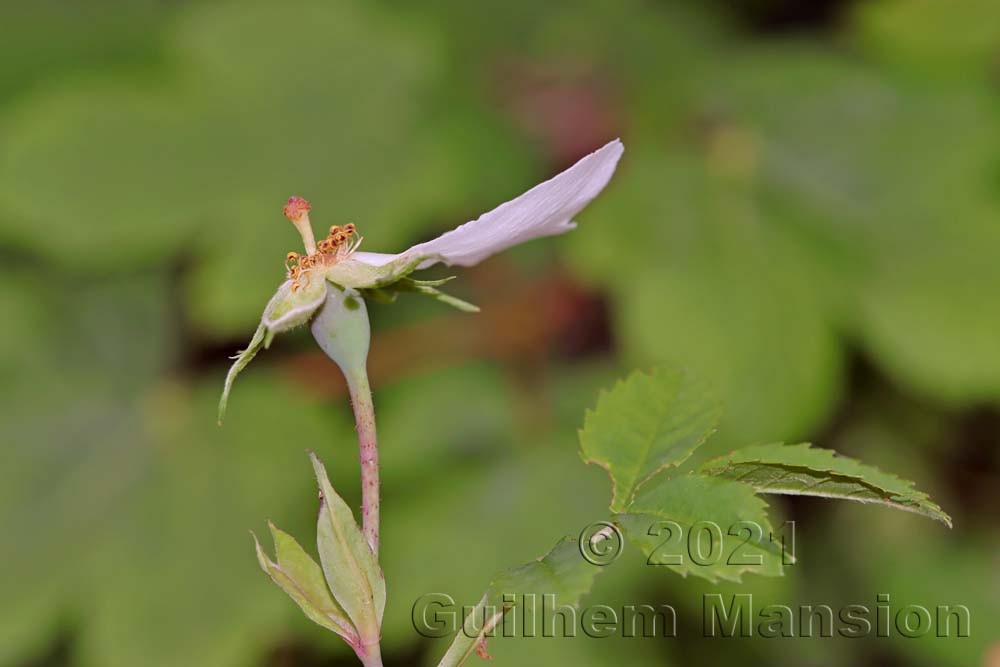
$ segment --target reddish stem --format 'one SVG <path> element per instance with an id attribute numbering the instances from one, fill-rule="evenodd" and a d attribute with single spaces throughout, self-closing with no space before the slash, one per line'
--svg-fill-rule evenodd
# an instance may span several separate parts
<path id="1" fill-rule="evenodd" d="M 377 560 L 379 547 L 380 486 L 378 452 L 374 408 L 367 374 L 363 368 L 358 371 L 345 374 L 356 422 L 356 429 L 359 442 L 362 492 L 362 522 L 364 534 Z"/>
<path id="2" fill-rule="evenodd" d="M 381 658 L 379 645 L 377 643 L 371 646 L 356 648 L 356 654 L 364 666 L 365 667 L 384 667 Z"/>

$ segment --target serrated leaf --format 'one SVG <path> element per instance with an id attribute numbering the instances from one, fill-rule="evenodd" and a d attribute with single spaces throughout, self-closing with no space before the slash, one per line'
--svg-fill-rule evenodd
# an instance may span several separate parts
<path id="1" fill-rule="evenodd" d="M 253 536 L 259 564 L 272 580 L 295 601 L 309 619 L 341 636 L 352 646 L 357 646 L 359 640 L 356 632 L 342 607 L 331 597 L 321 568 L 304 550 L 293 537 L 269 523 L 274 542 L 277 562 L 271 561 L 265 553 L 255 535 Z"/>
<path id="2" fill-rule="evenodd" d="M 309 453 L 322 496 L 317 526 L 317 542 L 322 568 L 331 592 L 358 630 L 363 642 L 377 641 L 386 598 L 384 577 L 375 557 L 355 520 L 350 508 L 333 489 L 324 467 L 315 454 Z"/>
<path id="3" fill-rule="evenodd" d="M 703 387 L 678 371 L 661 368 L 649 374 L 637 371 L 615 385 L 611 390 L 600 395 L 596 408 L 587 411 L 580 437 L 583 461 L 605 467 L 613 482 L 612 511 L 621 512 L 630 501 L 641 484 L 666 467 L 680 465 L 702 444 L 715 429 L 720 416 L 720 408 Z"/>
<path id="4" fill-rule="evenodd" d="M 683 576 L 692 574 L 714 582 L 720 579 L 738 582 L 744 572 L 779 577 L 783 572 L 781 542 L 774 534 L 766 514 L 767 505 L 756 495 L 750 486 L 726 480 L 695 474 L 659 479 L 646 484 L 624 513 L 615 517 L 627 536 L 648 558 L 648 565 L 668 567 Z"/>
<path id="5" fill-rule="evenodd" d="M 542 558 L 499 573 L 490 584 L 485 595 L 467 616 L 448 650 L 440 662 L 438 667 L 460 667 L 483 643 L 501 621 L 505 613 L 520 605 L 531 595 L 541 601 L 543 596 L 553 595 L 554 606 L 569 605 L 576 606 L 580 598 L 590 590 L 594 578 L 601 568 L 590 563 L 582 557 L 576 538 L 564 537 Z"/>
<path id="6" fill-rule="evenodd" d="M 759 493 L 815 496 L 880 504 L 924 515 L 942 522 L 951 527 L 951 518 L 925 494 L 914 489 L 913 483 L 829 450 L 812 448 L 810 444 L 786 445 L 775 443 L 744 448 L 705 463 L 699 469 L 705 474 L 739 481 L 752 487 Z"/>

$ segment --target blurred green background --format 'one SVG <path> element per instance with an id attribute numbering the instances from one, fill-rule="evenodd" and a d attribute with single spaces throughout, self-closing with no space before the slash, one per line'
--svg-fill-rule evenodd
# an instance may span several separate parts
<path id="1" fill-rule="evenodd" d="M 774 511 L 797 522 L 799 562 L 784 579 L 716 587 L 645 567 L 635 551 L 604 575 L 587 603 L 669 602 L 681 612 L 678 638 L 667 640 L 497 640 L 489 646 L 499 664 L 828 665 L 998 666 L 1000 643 L 1000 5 L 993 0 L 485 1 L 273 2 L 2 0 L 0 4 L 0 233 L 2 328 L 0 666 L 286 666 L 355 664 L 345 647 L 308 621 L 258 570 L 247 529 L 262 531 L 268 517 L 310 543 L 316 498 L 304 449 L 316 448 L 348 501 L 358 500 L 356 443 L 341 380 L 304 331 L 283 337 L 239 379 L 224 428 L 215 426 L 215 405 L 230 355 L 246 342 L 298 239 L 279 211 L 289 194 L 309 197 L 318 228 L 355 221 L 369 250 L 395 252 L 486 211 L 618 135 L 628 148 L 613 184 L 566 237 L 532 243 L 461 274 L 454 291 L 484 308 L 474 317 L 414 297 L 371 309 L 375 334 L 371 364 L 383 459 L 383 556 L 389 590 L 383 649 L 388 664 L 435 664 L 446 642 L 419 639 L 410 624 L 410 606 L 422 593 L 446 592 L 467 605 L 478 599 L 494 571 L 542 554 L 557 538 L 605 516 L 606 477 L 578 461 L 575 432 L 600 389 L 631 368 L 663 362 L 683 365 L 714 384 L 727 406 L 725 425 L 702 456 L 757 441 L 809 439 L 913 479 L 955 517 L 953 532 L 922 518 L 854 504 L 772 500 Z M 780 604 L 873 604 L 879 592 L 902 604 L 966 604 L 974 621 L 969 639 L 700 640 L 700 595 L 718 590 L 747 592 Z"/>

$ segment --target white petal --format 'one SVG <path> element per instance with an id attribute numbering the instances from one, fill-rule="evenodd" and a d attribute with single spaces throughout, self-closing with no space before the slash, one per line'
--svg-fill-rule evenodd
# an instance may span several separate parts
<path id="1" fill-rule="evenodd" d="M 355 253 L 354 257 L 360 261 L 377 266 L 384 264 L 399 256 L 436 255 L 420 263 L 420 269 L 441 261 L 451 265 L 471 266 L 496 253 L 518 244 L 540 237 L 560 234 L 575 228 L 572 218 L 600 193 L 609 181 L 624 150 L 621 141 L 616 139 L 580 160 L 567 170 L 540 184 L 513 200 L 432 240 L 412 247 L 400 255 L 387 255 L 376 253 Z"/>
<path id="2" fill-rule="evenodd" d="M 373 266 L 382 266 L 396 259 L 399 255 L 384 253 L 380 253 L 360 251 L 356 251 L 350 255 L 351 258 Z"/>

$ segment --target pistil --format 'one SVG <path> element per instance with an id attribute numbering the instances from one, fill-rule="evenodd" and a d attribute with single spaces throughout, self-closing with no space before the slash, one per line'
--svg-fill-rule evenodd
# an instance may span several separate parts
<path id="1" fill-rule="evenodd" d="M 311 207 L 308 201 L 301 197 L 294 196 L 289 198 L 288 202 L 283 209 L 284 215 L 289 219 L 299 232 L 304 244 L 307 256 L 315 254 L 317 250 L 316 244 L 308 213 Z"/>

